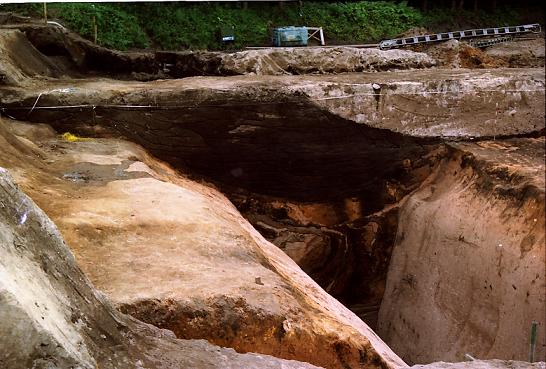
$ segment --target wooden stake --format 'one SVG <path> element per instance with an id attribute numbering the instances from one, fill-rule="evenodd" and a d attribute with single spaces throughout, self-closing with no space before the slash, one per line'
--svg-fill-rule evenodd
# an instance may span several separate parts
<path id="1" fill-rule="evenodd" d="M 534 358 L 536 346 L 537 338 L 537 330 L 538 322 L 534 321 L 532 321 L 531 329 L 530 342 L 529 358 L 529 362 L 532 363 L 534 362 Z"/>
<path id="2" fill-rule="evenodd" d="M 44 21 L 44 23 L 48 24 L 47 23 L 47 4 L 45 1 L 43 4 Z"/>
<path id="3" fill-rule="evenodd" d="M 94 36 L 94 43 L 97 43 L 97 35 L 98 33 L 97 28 L 96 17 L 94 14 L 93 18 L 93 22 Z"/>

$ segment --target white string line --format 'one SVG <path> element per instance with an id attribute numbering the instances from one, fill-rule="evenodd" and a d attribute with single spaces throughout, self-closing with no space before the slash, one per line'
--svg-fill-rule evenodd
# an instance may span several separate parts
<path id="1" fill-rule="evenodd" d="M 29 116 L 35 108 L 39 100 L 43 93 L 41 92 L 38 96 L 36 100 L 28 114 Z"/>
<path id="2" fill-rule="evenodd" d="M 23 110 L 30 109 L 29 115 L 33 110 L 46 109 L 60 109 L 83 108 L 125 108 L 144 109 L 148 108 L 165 109 L 187 108 L 198 107 L 214 107 L 250 105 L 263 105 L 280 104 L 288 102 L 304 102 L 301 100 L 292 100 L 273 102 L 241 102 L 238 104 L 201 104 L 196 100 L 192 100 L 197 103 L 193 105 L 132 105 L 110 104 L 89 104 L 67 105 L 41 106 L 35 106 L 43 93 L 40 93 L 33 106 L 16 106 L 10 107 L 4 106 L 0 107 L 1 111 L 10 110 Z M 316 98 L 308 95 L 304 96 L 308 98 L 312 101 L 317 101 L 343 99 L 362 96 L 403 96 L 412 95 L 425 97 L 430 94 L 453 94 L 460 93 L 460 91 L 423 91 L 425 92 L 391 93 L 366 93 Z M 534 92 L 545 92 L 541 89 L 519 89 L 515 90 L 491 90 L 463 91 L 466 93 L 482 93 L 486 92 L 507 93 Z"/>

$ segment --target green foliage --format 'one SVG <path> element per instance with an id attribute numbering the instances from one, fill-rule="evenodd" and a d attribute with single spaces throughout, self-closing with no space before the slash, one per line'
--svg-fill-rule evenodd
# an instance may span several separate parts
<path id="1" fill-rule="evenodd" d="M 246 7 L 241 3 L 219 2 L 197 3 L 182 2 L 162 3 L 50 3 L 48 7 L 50 18 L 56 18 L 69 28 L 89 39 L 93 39 L 93 16 L 95 16 L 98 29 L 98 43 L 111 48 L 123 49 L 152 47 L 163 49 L 221 49 L 220 29 L 233 28 L 235 36 L 234 49 L 252 45 L 269 45 L 272 28 L 280 26 L 302 26 L 323 27 L 328 43 L 365 43 L 393 37 L 413 27 L 422 26 L 436 32 L 469 28 L 520 24 L 522 11 L 511 8 L 499 8 L 496 12 L 484 11 L 452 10 L 448 8 L 436 8 L 424 14 L 419 10 L 409 6 L 403 1 L 362 1 L 336 2 L 303 1 L 301 6 L 298 2 L 285 3 L 282 7 L 278 3 L 258 2 L 248 2 Z M 26 15 L 42 16 L 42 4 L 5 5 L 0 9 L 13 10 Z"/>
<path id="2" fill-rule="evenodd" d="M 145 48 L 149 46 L 148 38 L 139 23 L 136 17 L 129 12 L 123 10 L 120 4 L 108 3 L 91 4 L 89 3 L 49 3 L 47 7 L 49 19 L 58 19 L 68 28 L 80 34 L 81 36 L 91 40 L 94 38 L 94 29 L 93 16 L 97 25 L 97 43 L 104 46 L 117 49 L 124 50 L 132 48 Z M 17 4 L 15 5 L 5 5 L 0 10 L 12 11 L 26 16 L 43 17 L 43 4 Z"/>
<path id="3" fill-rule="evenodd" d="M 234 47 L 238 48 L 249 45 L 269 43 L 269 29 L 273 19 L 280 20 L 281 16 L 279 7 L 271 4 L 250 4 L 246 10 L 238 4 L 228 4 L 214 3 L 210 4 L 194 3 L 185 4 L 175 3 L 163 4 L 159 8 L 156 4 L 147 4 L 137 4 L 131 9 L 140 20 L 150 37 L 156 41 L 158 46 L 164 49 L 179 49 L 183 48 L 202 49 L 216 49 L 221 48 L 219 31 L 224 28 L 233 28 L 235 33 L 235 43 Z M 151 22 L 146 22 L 147 17 L 157 21 Z"/>
<path id="4" fill-rule="evenodd" d="M 409 28 L 420 24 L 422 17 L 420 12 L 404 3 L 396 3 L 384 1 L 362 1 L 350 3 L 306 2 L 301 7 L 296 3 L 287 4 L 281 8 L 278 4 L 249 3 L 247 9 L 238 4 L 164 4 L 160 6 L 148 4 L 132 6 L 132 11 L 140 19 L 148 34 L 163 48 L 171 49 L 188 48 L 216 49 L 220 47 L 218 31 L 226 26 L 234 28 L 236 40 L 235 47 L 253 45 L 268 44 L 272 27 L 278 26 L 300 25 L 315 26 L 322 26 L 328 38 L 341 42 L 365 42 L 393 36 Z M 156 22 L 145 22 L 153 18 Z"/>
<path id="5" fill-rule="evenodd" d="M 384 1 L 371 2 L 366 1 L 349 3 L 333 3 L 318 5 L 322 3 L 305 3 L 302 11 L 304 22 L 309 25 L 322 26 L 326 34 L 340 42 L 367 42 L 376 41 L 386 38 L 391 38 L 410 28 L 420 25 L 422 20 L 422 15 L 417 9 L 410 7 L 405 3 L 395 3 Z"/>
<path id="6" fill-rule="evenodd" d="M 115 4 L 63 3 L 55 3 L 48 6 L 51 16 L 61 19 L 67 27 L 88 39 L 93 39 L 94 35 L 94 29 L 93 16 L 97 25 L 97 43 L 104 46 L 124 50 L 131 48 L 144 48 L 148 46 L 148 41 L 146 35 L 140 26 L 136 17 L 122 10 Z"/>
<path id="7" fill-rule="evenodd" d="M 5 11 L 9 12 L 13 12 L 23 16 L 40 16 L 43 12 L 43 5 L 34 3 L 28 4 L 0 4 L 0 13 Z"/>
<path id="8" fill-rule="evenodd" d="M 235 30 L 235 49 L 250 45 L 266 45 L 270 43 L 271 29 L 276 26 L 322 26 L 329 41 L 344 42 L 367 42 L 393 36 L 409 28 L 421 24 L 421 12 L 404 4 L 385 1 L 360 1 L 348 3 L 309 2 L 305 1 L 301 7 L 298 3 L 289 3 L 281 7 L 276 3 L 249 2 L 246 8 L 240 3 L 137 3 L 129 4 L 101 3 L 97 4 L 81 3 L 49 3 L 50 18 L 56 17 L 69 28 L 89 39 L 93 39 L 93 15 L 95 15 L 98 28 L 98 43 L 105 46 L 122 49 L 148 47 L 150 39 L 152 46 L 164 49 L 218 49 L 222 47 L 219 35 L 220 28 L 231 27 Z M 37 4 L 25 9 L 25 13 L 41 17 L 41 4 Z"/>
<path id="9" fill-rule="evenodd" d="M 423 20 L 424 26 L 436 32 L 442 32 L 452 30 L 475 28 L 494 27 L 510 26 L 527 23 L 521 19 L 522 11 L 515 8 L 504 7 L 506 8 L 500 8 L 495 11 L 487 10 L 479 10 L 475 12 L 467 10 L 453 9 L 434 9 L 424 15 Z"/>

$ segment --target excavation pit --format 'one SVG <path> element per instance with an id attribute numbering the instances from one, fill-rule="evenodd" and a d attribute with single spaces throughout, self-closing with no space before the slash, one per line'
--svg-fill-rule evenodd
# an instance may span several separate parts
<path id="1" fill-rule="evenodd" d="M 29 78 L 32 67 L 2 86 L 2 120 L 15 119 L 52 125 L 56 134 L 40 126 L 17 125 L 6 135 L 0 164 L 14 171 L 21 186 L 57 224 L 86 274 L 120 309 L 144 321 L 173 331 L 181 339 L 202 339 L 243 352 L 258 352 L 332 368 L 393 367 L 403 365 L 397 354 L 409 364 L 463 360 L 466 353 L 479 358 L 526 359 L 528 324 L 536 319 L 544 332 L 544 178 L 544 73 L 538 69 L 428 70 L 309 76 L 258 76 L 196 77 L 143 83 L 108 79 L 57 79 L 53 69 L 47 78 Z M 354 311 L 379 334 L 387 346 L 369 328 L 304 276 L 299 269 L 262 236 L 287 254 L 325 290 Z M 56 135 L 66 131 L 86 139 L 67 143 Z M 544 334 L 540 334 L 537 353 L 544 356 Z M 60 53 L 42 45 L 43 53 Z"/>
<path id="2" fill-rule="evenodd" d="M 260 85 L 265 91 L 257 90 L 252 79 L 249 87 L 230 81 L 230 89 L 208 90 L 194 85 L 202 81 L 170 81 L 151 87 L 130 83 L 130 93 L 118 82 L 88 82 L 69 94 L 55 93 L 42 95 L 39 105 L 72 104 L 85 95 L 84 104 L 97 104 L 91 115 L 87 108 L 37 109 L 30 114 L 31 119 L 52 124 L 60 132 L 71 131 L 84 136 L 124 136 L 138 142 L 150 152 L 198 180 L 210 181 L 231 199 L 240 211 L 263 236 L 281 248 L 327 291 L 350 308 L 383 337 L 408 363 L 423 363 L 441 360 L 462 360 L 461 352 L 471 351 L 474 355 L 515 359 L 522 357 L 525 347 L 506 349 L 515 328 L 501 319 L 503 315 L 520 315 L 522 321 L 537 319 L 543 302 L 538 298 L 521 309 L 507 307 L 521 294 L 539 296 L 541 273 L 540 263 L 530 266 L 535 283 L 525 291 L 516 289 L 530 274 L 518 265 L 512 284 L 497 275 L 511 265 L 529 264 L 528 258 L 539 258 L 543 236 L 540 226 L 522 219 L 508 228 L 503 227 L 506 212 L 521 208 L 539 220 L 543 184 L 532 184 L 540 190 L 529 190 L 524 183 L 537 174 L 518 174 L 522 168 L 496 169 L 516 152 L 525 151 L 530 158 L 542 158 L 540 133 L 532 117 L 527 128 L 518 123 L 514 136 L 526 128 L 530 138 L 504 139 L 497 144 L 484 137 L 469 146 L 430 133 L 446 127 L 430 126 L 425 137 L 409 135 L 415 128 L 399 125 L 398 132 L 354 122 L 333 113 L 345 108 L 340 102 L 325 107 L 295 93 L 290 97 Z M 171 308 L 160 301 L 121 302 L 122 309 L 142 320 L 170 329 L 183 338 L 208 338 L 211 342 L 247 352 L 257 348 L 271 354 L 286 355 L 240 339 L 240 334 L 259 335 L 253 328 L 232 330 L 227 336 L 198 332 L 214 332 L 218 329 L 196 323 L 192 306 L 168 319 L 163 318 Z M 416 213 L 407 209 L 420 197 L 419 204 L 431 197 L 443 207 L 455 206 L 448 200 L 464 187 L 469 194 L 460 199 L 460 212 L 451 215 L 460 222 L 456 236 L 446 224 L 434 224 L 438 215 L 422 215 L 423 220 L 408 231 L 402 231 L 426 206 L 417 207 Z M 483 335 L 484 343 L 468 341 L 455 333 L 442 343 L 433 326 L 417 323 L 427 311 L 439 315 L 446 332 L 463 323 L 478 327 L 464 332 L 467 336 Z M 501 243 L 513 246 L 521 244 L 532 253 L 518 254 L 512 249 L 500 258 L 496 268 L 474 274 L 462 267 L 476 258 L 494 259 Z M 495 231 L 476 229 L 477 214 L 466 220 L 469 209 L 481 209 L 483 201 L 497 208 L 488 217 L 497 217 Z M 447 306 L 458 303 L 457 296 L 469 294 L 469 300 L 484 304 L 479 313 L 466 312 L 472 319 L 452 314 Z M 482 300 L 469 292 L 482 279 L 492 286 Z M 439 245 L 447 245 L 446 258 L 462 258 L 462 264 L 435 259 Z M 517 122 L 505 126 L 475 125 L 474 132 L 513 129 Z M 539 95 L 538 90 L 525 98 L 518 112 L 529 110 L 524 116 L 532 116 L 530 102 Z M 222 302 L 209 302 L 218 309 L 238 309 L 236 301 Z M 499 311 L 488 327 L 481 328 L 477 322 L 492 312 Z M 153 99 L 168 108 L 133 108 Z M 438 305 L 427 303 L 432 286 L 442 299 Z M 201 101 L 195 106 L 173 106 L 174 101 L 189 101 Z M 418 264 L 423 259 L 434 260 L 429 277 L 425 272 L 427 265 Z M 459 122 L 476 114 L 462 108 Z M 490 99 L 476 93 L 476 101 L 494 101 L 495 91 Z M 376 118 L 390 126 L 396 119 L 386 113 L 388 119 Z M 199 312 L 218 321 L 219 312 Z M 454 277 L 442 290 L 443 274 Z M 8 114 L 17 116 L 22 111 L 14 104 Z M 400 253 L 411 253 L 411 259 L 402 262 Z M 493 157 L 481 158 L 481 152 L 488 149 Z M 519 226 L 516 239 L 507 233 Z M 410 310 L 392 307 L 405 305 L 412 301 Z M 458 283 L 465 289 L 449 293 Z M 272 320 L 267 324 L 282 325 L 283 320 Z M 30 103 L 35 98 L 23 98 L 21 105 Z M 526 170 L 541 163 L 521 165 Z M 438 341 L 436 350 L 424 349 L 431 345 Z M 183 94 L 184 98 L 173 98 L 172 93 Z M 197 324 L 190 330 L 183 322 Z M 251 312 L 241 306 L 247 319 Z M 335 91 L 330 81 L 326 91 Z M 528 334 L 520 328 L 521 340 Z M 216 86 L 218 79 L 205 82 Z M 187 89 L 174 89 L 178 83 Z M 466 101 L 467 96 L 452 96 Z M 386 95 L 381 99 L 399 99 Z M 256 95 L 267 99 L 258 102 Z M 453 347 L 448 353 L 442 347 Z M 390 82 L 390 91 L 397 91 Z M 249 90 L 256 94 L 249 99 Z"/>

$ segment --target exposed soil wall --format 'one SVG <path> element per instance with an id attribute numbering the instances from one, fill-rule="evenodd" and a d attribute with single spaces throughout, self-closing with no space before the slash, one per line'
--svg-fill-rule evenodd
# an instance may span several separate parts
<path id="1" fill-rule="evenodd" d="M 411 367 L 415 369 L 542 369 L 546 366 L 544 362 L 539 362 L 531 363 L 523 361 L 483 360 L 474 360 L 472 361 L 452 363 L 448 362 L 439 362 L 426 365 L 416 365 Z"/>
<path id="2" fill-rule="evenodd" d="M 0 85 L 17 85 L 22 83 L 27 79 L 31 77 L 49 77 L 58 76 L 60 71 L 51 61 L 32 46 L 24 35 L 17 30 L 7 30 L 0 32 Z"/>
<path id="3" fill-rule="evenodd" d="M 335 48 L 272 48 L 231 53 L 209 52 L 156 52 L 157 59 L 170 65 L 168 74 L 176 78 L 199 75 L 242 75 L 246 74 L 265 75 L 331 74 L 353 72 L 369 72 L 391 70 L 420 69 L 435 66 L 435 61 L 426 54 L 402 50 L 394 50 L 384 51 L 377 49 L 362 49 L 347 47 L 337 47 Z"/>
<path id="4" fill-rule="evenodd" d="M 158 78 L 162 77 L 159 63 L 155 59 L 154 54 L 147 52 L 135 52 L 129 53 L 112 50 L 96 45 L 65 29 L 49 25 L 30 23 L 22 23 L 20 24 L 9 24 L 0 26 L 1 33 L 18 31 L 22 33 L 29 43 L 49 60 L 62 68 L 65 75 L 72 76 L 81 76 L 85 74 L 99 74 L 107 76 L 116 76 L 122 78 L 136 78 L 140 75 L 143 79 Z M 16 48 L 19 52 L 23 51 L 27 46 L 21 44 Z"/>
<path id="5" fill-rule="evenodd" d="M 383 338 L 409 363 L 425 363 L 439 360 L 454 361 L 463 360 L 466 353 L 478 358 L 498 358 L 524 360 L 528 358 L 530 326 L 534 319 L 540 324 L 536 356 L 543 360 L 545 356 L 545 305 L 544 176 L 544 138 L 456 145 L 452 157 L 439 167 L 435 176 L 421 189 L 409 197 L 400 210 L 399 224 L 387 281 L 387 286 L 380 312 L 378 330 Z"/>
<path id="6" fill-rule="evenodd" d="M 199 130 L 199 124 L 236 127 L 241 126 L 258 130 L 298 121 L 313 123 L 307 114 L 321 125 L 325 121 L 333 121 L 337 118 L 364 126 L 389 130 L 410 136 L 468 138 L 518 135 L 540 132 L 544 129 L 544 72 L 539 69 L 498 69 L 485 71 L 457 70 L 439 70 L 429 74 L 419 71 L 403 71 L 396 73 L 353 74 L 334 76 L 260 76 L 206 77 L 144 83 L 124 82 L 107 80 L 83 81 L 75 80 L 52 83 L 32 84 L 32 88 L 2 88 L 2 107 L 11 115 L 33 120 L 69 122 L 75 120 L 88 124 L 99 123 L 105 127 L 117 124 L 113 127 L 127 135 L 141 129 L 152 144 L 160 145 L 163 138 L 155 137 L 154 130 L 175 130 L 187 123 Z M 195 146 L 204 144 L 195 137 L 186 137 L 180 144 L 187 141 Z M 73 109 L 61 108 L 65 105 L 77 105 Z M 42 109 L 43 106 L 60 107 L 56 109 Z M 144 117 L 148 125 L 140 129 Z M 232 135 L 244 135 L 242 129 Z M 260 134 L 247 129 L 246 134 Z"/>
<path id="7" fill-rule="evenodd" d="M 96 45 L 65 29 L 36 23 L 24 23 L 4 24 L 0 23 L 0 27 L 11 32 L 20 30 L 32 45 L 55 64 L 62 66 L 66 74 L 72 75 L 95 74 L 125 79 L 148 80 L 164 78 L 177 78 L 193 76 L 215 76 L 256 74 L 260 75 L 315 74 L 375 71 L 394 69 L 413 69 L 428 68 L 435 65 L 435 61 L 426 54 L 400 50 L 383 51 L 376 49 L 360 49 L 344 47 L 334 48 L 303 48 L 289 49 L 283 48 L 245 51 L 229 53 L 221 52 L 170 52 L 166 51 L 124 52 L 112 50 Z M 19 45 L 18 50 L 26 49 L 27 45 Z"/>
<path id="8" fill-rule="evenodd" d="M 124 79 L 149 80 L 165 78 L 177 78 L 193 76 L 218 76 L 252 74 L 263 75 L 328 74 L 429 68 L 435 66 L 450 68 L 460 68 L 537 67 L 544 66 L 544 38 L 519 40 L 494 46 L 481 50 L 455 40 L 444 43 L 412 47 L 413 51 L 401 49 L 389 50 L 380 50 L 376 48 L 354 48 L 341 46 L 333 48 L 272 48 L 234 52 L 218 52 L 196 51 L 175 52 L 165 51 L 123 52 L 108 49 L 97 45 L 68 30 L 52 25 L 45 25 L 41 22 L 7 13 L 0 13 L 0 27 L 7 30 L 20 30 L 28 38 L 29 42 L 67 75 L 78 76 L 94 74 Z M 22 50 L 27 46 L 19 45 L 18 50 Z"/>
<path id="9" fill-rule="evenodd" d="M 426 146 L 444 135 L 499 136 L 539 133 L 544 129 L 544 76 L 537 70 L 526 70 L 515 73 L 504 70 L 485 74 L 445 71 L 418 82 L 411 82 L 417 73 L 384 73 L 321 77 L 256 77 L 192 78 L 180 80 L 137 83 L 110 81 L 85 82 L 81 81 L 44 86 L 41 95 L 20 88 L 2 89 L 5 112 L 11 116 L 51 123 L 60 131 L 76 131 L 86 135 L 102 134 L 106 129 L 111 134 L 122 135 L 141 144 L 156 156 L 192 173 L 212 178 L 226 186 L 241 187 L 263 194 L 290 198 L 301 201 L 312 201 L 359 196 L 359 192 L 378 193 L 378 179 L 399 177 L 404 174 L 404 159 L 414 160 L 427 152 Z M 380 95 L 373 95 L 373 80 L 384 86 Z M 426 98 L 414 94 L 424 90 L 429 92 Z M 428 106 L 427 114 L 417 113 Z M 39 109 L 49 106 L 62 108 Z M 67 105 L 75 107 L 63 109 Z"/>
<path id="10" fill-rule="evenodd" d="M 276 197 L 264 196 L 239 189 L 235 191 L 223 188 L 238 209 L 265 237 L 284 251 L 309 275 L 329 293 L 349 307 L 370 326 L 375 329 L 379 307 L 385 287 L 387 271 L 398 224 L 399 202 L 421 184 L 434 169 L 446 152 L 442 145 L 435 146 L 430 145 L 426 154 L 419 158 L 405 159 L 403 163 L 403 170 L 396 176 L 377 179 L 377 185 L 373 192 L 368 192 L 362 189 L 351 197 L 339 198 L 321 202 L 298 202 Z"/>

